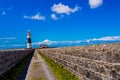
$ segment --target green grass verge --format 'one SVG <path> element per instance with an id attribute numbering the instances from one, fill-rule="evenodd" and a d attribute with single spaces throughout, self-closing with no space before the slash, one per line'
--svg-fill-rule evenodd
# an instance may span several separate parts
<path id="1" fill-rule="evenodd" d="M 77 77 L 67 70 L 62 67 L 62 66 L 55 62 L 51 59 L 43 54 L 38 50 L 37 49 L 38 52 L 44 60 L 46 62 L 53 73 L 58 80 L 79 80 L 78 77 Z"/>
<path id="2" fill-rule="evenodd" d="M 21 76 L 20 75 L 25 67 L 27 62 L 31 57 L 32 54 L 29 54 L 29 55 L 25 57 L 21 62 L 20 60 L 20 64 L 19 62 L 15 67 L 12 68 L 8 71 L 2 75 L 0 75 L 0 80 L 19 80 L 17 79 Z"/>

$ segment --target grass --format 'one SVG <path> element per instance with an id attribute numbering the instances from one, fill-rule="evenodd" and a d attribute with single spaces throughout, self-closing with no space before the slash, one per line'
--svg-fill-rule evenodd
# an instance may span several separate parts
<path id="1" fill-rule="evenodd" d="M 44 60 L 48 65 L 51 70 L 54 74 L 57 79 L 60 80 L 79 80 L 78 77 L 77 77 L 67 70 L 62 67 L 62 66 L 55 62 L 51 59 L 43 54 L 39 51 L 37 49 L 38 52 Z"/>
<path id="2" fill-rule="evenodd" d="M 19 63 L 14 67 L 12 68 L 8 71 L 2 75 L 0 75 L 0 80 L 18 80 L 18 79 L 20 76 L 22 72 L 26 65 L 26 64 L 31 57 L 32 54 L 30 54 L 27 56 Z"/>

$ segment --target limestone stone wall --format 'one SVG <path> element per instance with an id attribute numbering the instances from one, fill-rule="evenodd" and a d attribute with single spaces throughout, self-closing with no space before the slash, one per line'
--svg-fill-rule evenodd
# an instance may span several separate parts
<path id="1" fill-rule="evenodd" d="M 33 50 L 31 49 L 25 49 L 27 50 L 23 49 L 25 50 L 12 50 L 4 51 L 0 51 L 0 75 L 7 71 L 13 67 L 18 63 L 29 54 L 33 52 Z"/>
<path id="2" fill-rule="evenodd" d="M 52 59 L 56 62 L 62 65 L 63 65 L 63 67 L 69 70 L 80 78 L 80 80 L 120 80 L 120 43 L 116 43 L 112 44 L 107 44 L 95 45 L 79 47 L 73 47 L 59 48 L 43 49 L 39 49 L 42 54 L 44 54 Z"/>

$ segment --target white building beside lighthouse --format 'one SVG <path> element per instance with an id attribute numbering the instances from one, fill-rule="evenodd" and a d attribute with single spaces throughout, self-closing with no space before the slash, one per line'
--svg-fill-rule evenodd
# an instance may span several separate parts
<path id="1" fill-rule="evenodd" d="M 30 48 L 32 48 L 31 41 L 31 35 L 30 30 L 28 30 L 27 37 L 27 46 L 28 50 Z"/>

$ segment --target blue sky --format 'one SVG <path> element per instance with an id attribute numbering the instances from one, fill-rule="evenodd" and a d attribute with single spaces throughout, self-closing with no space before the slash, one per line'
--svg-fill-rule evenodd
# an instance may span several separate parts
<path id="1" fill-rule="evenodd" d="M 96 38 L 100 38 L 110 36 L 110 37 L 115 36 L 120 36 L 120 4 L 120 0 L 72 0 L 0 0 L 0 37 L 3 41 L 0 44 L 9 43 L 9 37 L 11 42 L 12 39 L 15 43 L 19 44 L 20 43 L 26 43 L 26 36 L 27 30 L 31 30 L 32 36 L 32 41 L 35 42 L 39 42 L 44 40 L 59 41 L 71 41 L 84 40 Z M 7 42 L 6 40 L 7 37 Z"/>

